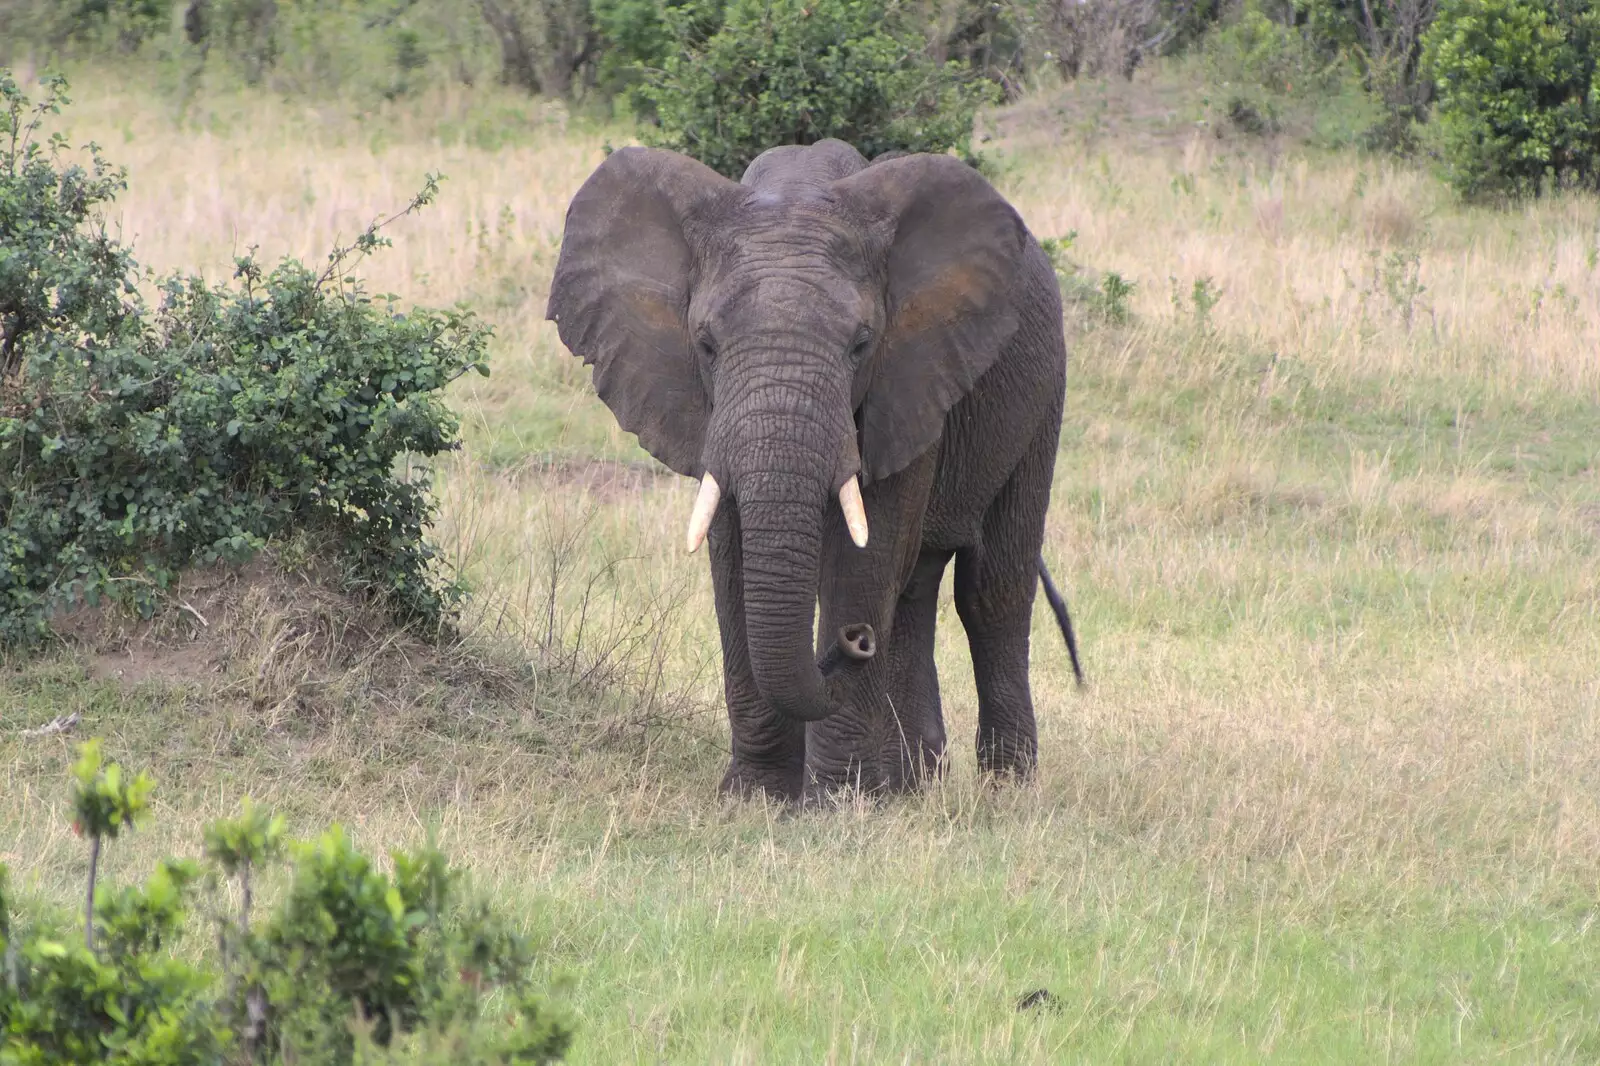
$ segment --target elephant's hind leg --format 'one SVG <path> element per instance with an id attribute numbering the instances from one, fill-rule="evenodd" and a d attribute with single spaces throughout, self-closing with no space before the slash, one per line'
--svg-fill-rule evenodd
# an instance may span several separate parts
<path id="1" fill-rule="evenodd" d="M 981 544 L 957 553 L 955 603 L 968 638 L 979 702 L 976 747 L 981 771 L 1030 776 L 1037 759 L 1037 730 L 1029 677 L 1029 663 L 1032 609 L 1038 585 L 1037 565 L 1055 457 L 1056 435 L 1053 431 L 1039 435 L 984 516 Z"/>

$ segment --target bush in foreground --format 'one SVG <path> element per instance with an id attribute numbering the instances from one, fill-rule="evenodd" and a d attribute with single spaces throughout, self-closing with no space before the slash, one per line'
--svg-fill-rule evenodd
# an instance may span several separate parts
<path id="1" fill-rule="evenodd" d="M 998 87 L 973 75 L 970 66 L 930 59 L 923 34 L 906 23 L 905 13 L 891 0 L 727 0 L 691 0 L 662 12 L 678 46 L 659 70 L 646 70 L 634 96 L 642 111 L 654 115 L 659 126 L 645 129 L 647 142 L 685 152 L 735 180 L 758 153 L 775 145 L 808 144 L 830 137 L 850 142 L 869 157 L 891 150 L 967 153 L 977 109 L 997 100 Z"/>
<path id="2" fill-rule="evenodd" d="M 69 1063 L 154 1066 L 278 1062 L 343 1064 L 364 1062 L 551 1063 L 563 1057 L 572 1032 L 533 992 L 531 946 L 498 913 L 469 891 L 443 854 L 431 846 L 392 855 L 393 875 L 383 874 L 336 825 L 313 842 L 289 842 L 281 820 L 245 801 L 238 817 L 206 827 L 202 861 L 168 858 L 159 863 L 143 887 L 96 885 L 96 868 L 102 843 L 146 820 L 153 781 L 102 763 L 98 741 L 83 745 L 74 770 L 74 830 L 90 840 L 87 899 L 79 934 L 64 916 L 44 916 L 27 925 L 15 922 L 6 901 L 6 869 L 0 864 L 0 1062 L 10 1066 Z M 253 898 L 261 878 L 273 875 L 282 855 L 288 855 L 287 885 L 263 921 L 253 920 Z M 216 936 L 203 940 L 199 955 L 175 952 L 196 909 L 211 917 Z"/>
<path id="3" fill-rule="evenodd" d="M 235 284 L 218 286 L 195 277 L 145 278 L 127 250 L 107 234 L 96 212 L 124 186 L 124 176 L 90 146 L 88 168 L 67 164 L 62 136 L 39 141 L 44 119 L 66 102 L 63 80 L 50 80 L 44 102 L 32 106 L 9 74 L 0 70 L 0 476 L 0 643 L 39 638 L 56 609 L 115 595 L 146 612 L 182 568 L 220 560 L 240 562 L 291 529 L 319 534 L 336 549 L 350 582 L 381 591 L 400 619 L 434 628 L 447 620 L 459 593 L 440 574 L 425 532 L 433 511 L 427 478 L 396 467 L 408 455 L 432 456 L 455 446 L 459 424 L 440 398 L 445 385 L 469 370 L 484 372 L 488 330 L 466 310 L 399 309 L 396 297 L 370 297 L 346 269 L 384 244 L 377 222 L 348 247 L 334 250 L 321 273 L 290 259 L 269 270 L 248 256 L 237 260 Z M 428 204 L 437 188 L 433 177 L 402 215 Z M 161 301 L 152 309 L 140 294 L 140 281 L 155 281 Z"/>

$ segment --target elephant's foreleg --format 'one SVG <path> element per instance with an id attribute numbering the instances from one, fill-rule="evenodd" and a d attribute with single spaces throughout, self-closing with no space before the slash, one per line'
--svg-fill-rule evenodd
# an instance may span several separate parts
<path id="1" fill-rule="evenodd" d="M 801 794 L 805 757 L 805 724 L 779 714 L 764 702 L 757 687 L 751 667 L 745 629 L 739 520 L 736 506 L 724 506 L 717 512 L 708 536 L 710 563 L 723 653 L 724 689 L 729 716 L 732 746 L 731 761 L 721 784 L 722 792 L 743 795 L 762 790 L 777 799 L 796 800 Z"/>
<path id="2" fill-rule="evenodd" d="M 863 496 L 873 535 L 864 549 L 853 545 L 838 509 L 832 509 L 825 523 L 821 581 L 821 632 L 828 640 L 839 627 L 862 622 L 875 627 L 877 648 L 875 657 L 833 677 L 828 685 L 843 710 L 831 717 L 808 725 L 806 761 L 807 789 L 818 792 L 847 785 L 872 793 L 901 783 L 898 767 L 918 728 L 907 731 L 892 689 L 893 663 L 901 653 L 897 605 L 918 560 L 923 514 L 932 480 L 932 454 L 891 478 L 868 486 Z"/>
<path id="3" fill-rule="evenodd" d="M 1053 431 L 1037 437 L 984 516 L 981 544 L 957 553 L 955 603 L 968 638 L 979 702 L 976 747 L 981 770 L 1029 776 L 1037 762 L 1037 730 L 1029 678 L 1029 662 L 1032 610 L 1038 583 L 1037 565 L 1055 457 L 1056 436 Z"/>
<path id="4" fill-rule="evenodd" d="M 890 650 L 888 698 L 900 729 L 883 756 L 892 788 L 909 789 L 940 774 L 946 743 L 935 657 L 935 640 L 939 593 L 943 574 L 953 553 L 947 550 L 925 550 L 919 557 L 909 583 L 901 595 L 895 613 L 895 640 Z"/>

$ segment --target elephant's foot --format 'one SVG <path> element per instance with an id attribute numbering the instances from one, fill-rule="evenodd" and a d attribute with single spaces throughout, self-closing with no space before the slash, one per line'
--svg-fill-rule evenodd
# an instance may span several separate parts
<path id="1" fill-rule="evenodd" d="M 861 804 L 877 804 L 887 799 L 891 792 L 885 784 L 874 788 L 863 788 L 852 782 L 827 784 L 819 782 L 808 782 L 803 791 L 801 806 L 808 810 L 839 811 Z"/>
<path id="2" fill-rule="evenodd" d="M 977 756 L 980 773 L 995 783 L 1006 781 L 1027 781 L 1033 777 L 1037 763 L 1037 739 L 1030 735 L 1003 736 L 991 735 L 980 739 L 977 748 Z"/>
<path id="3" fill-rule="evenodd" d="M 943 776 L 945 761 L 945 748 L 942 739 L 925 739 L 911 739 L 909 748 L 898 740 L 879 757 L 864 760 L 852 759 L 839 766 L 812 766 L 807 769 L 804 794 L 806 805 L 833 803 L 840 798 L 853 800 L 864 797 L 875 799 L 914 792 Z"/>
<path id="4" fill-rule="evenodd" d="M 902 790 L 877 760 L 853 760 L 834 766 L 809 766 L 806 773 L 803 801 L 807 807 L 838 807 L 856 803 L 864 800 L 876 801 Z"/>
<path id="5" fill-rule="evenodd" d="M 924 785 L 942 778 L 945 764 L 945 745 L 942 737 L 928 738 L 912 737 L 906 745 L 897 741 L 885 754 L 883 760 L 889 769 L 887 786 L 890 790 L 901 793 L 916 791 Z"/>
<path id="6" fill-rule="evenodd" d="M 792 770 L 752 767 L 736 761 L 731 761 L 719 786 L 719 795 L 741 799 L 758 799 L 764 796 L 771 801 L 793 804 L 801 800 L 803 791 L 800 775 Z"/>

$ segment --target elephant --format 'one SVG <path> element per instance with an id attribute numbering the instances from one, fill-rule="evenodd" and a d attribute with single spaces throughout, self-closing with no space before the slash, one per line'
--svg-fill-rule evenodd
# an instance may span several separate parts
<path id="1" fill-rule="evenodd" d="M 1037 731 L 1029 679 L 1030 629 L 1036 584 L 1042 580 L 1082 685 L 1071 621 L 1040 556 L 1063 410 L 1067 356 L 1060 292 L 1053 268 L 1013 207 L 973 168 L 950 155 L 902 154 L 870 162 L 846 142 L 826 141 L 766 150 L 736 183 L 683 154 L 638 146 L 612 151 L 570 201 L 546 313 L 567 349 L 591 367 L 595 389 L 622 427 L 664 466 L 701 483 L 686 535 L 688 552 L 708 543 L 732 744 L 722 792 L 804 802 L 844 785 L 867 792 L 909 790 L 941 772 L 947 743 L 933 654 L 938 595 L 946 566 L 955 559 L 954 603 L 967 637 L 978 690 L 977 756 L 990 779 L 1028 777 L 1037 767 Z"/>

